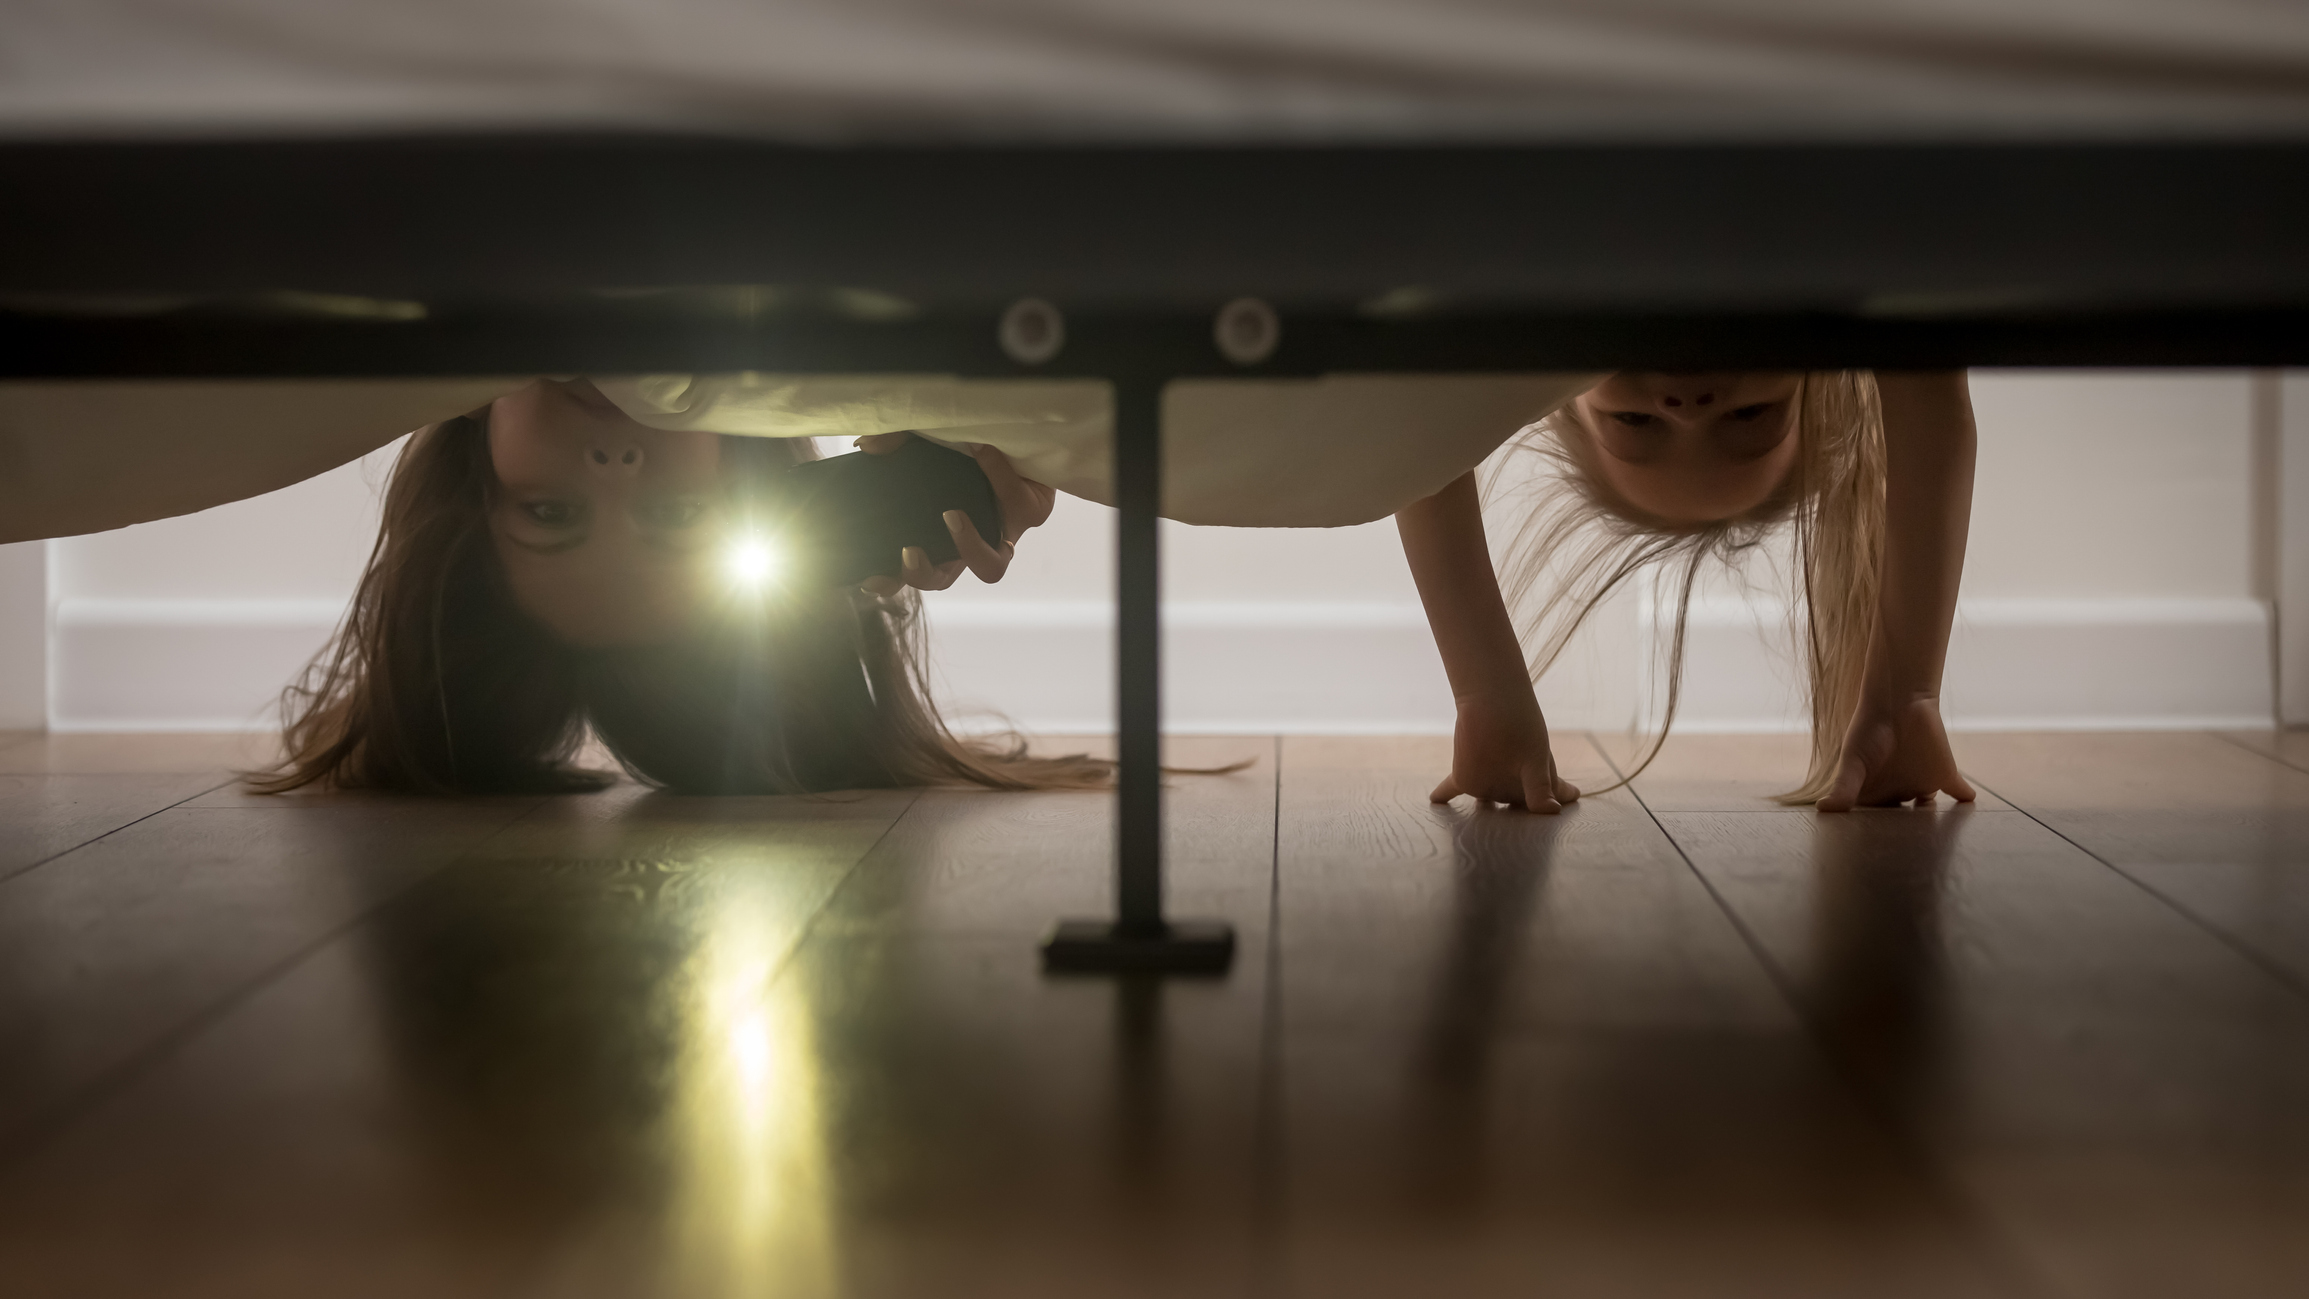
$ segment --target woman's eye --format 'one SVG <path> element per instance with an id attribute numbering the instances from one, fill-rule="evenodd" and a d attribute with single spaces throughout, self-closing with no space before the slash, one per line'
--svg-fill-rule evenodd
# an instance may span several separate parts
<path id="1" fill-rule="evenodd" d="M 1734 409 L 1726 413 L 1728 419 L 1743 421 L 1752 421 L 1759 418 L 1771 408 L 1772 403 L 1756 403 Z"/>
<path id="2" fill-rule="evenodd" d="M 578 521 L 578 510 L 570 502 L 556 501 L 536 501 L 522 504 L 522 511 L 536 522 L 547 527 L 558 528 L 571 526 Z"/>
<path id="3" fill-rule="evenodd" d="M 649 527 L 678 530 L 695 526 L 704 519 L 708 511 L 708 504 L 701 498 L 677 498 L 644 505 L 638 512 L 644 524 Z"/>
<path id="4" fill-rule="evenodd" d="M 1622 425 L 1630 427 L 1644 427 L 1654 423 L 1655 417 L 1644 412 L 1621 411 L 1611 413 L 1611 418 Z"/>

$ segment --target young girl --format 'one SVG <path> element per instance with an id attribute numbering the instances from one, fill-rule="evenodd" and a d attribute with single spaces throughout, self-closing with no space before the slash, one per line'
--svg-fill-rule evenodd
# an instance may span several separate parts
<path id="1" fill-rule="evenodd" d="M 1526 626 L 1539 651 L 1530 669 L 1490 566 L 1472 474 L 1398 513 L 1399 529 L 1458 703 L 1452 770 L 1432 795 L 1439 802 L 1464 794 L 1550 813 L 1579 793 L 1559 776 L 1531 685 L 1604 596 L 1639 568 L 1659 564 L 1674 577 L 1667 719 L 1672 722 L 1693 581 L 1709 559 L 1731 560 L 1758 547 L 1782 524 L 1791 527 L 1804 598 L 1800 611 L 1812 715 L 1811 770 L 1783 802 L 1816 802 L 1821 811 L 1975 795 L 1951 757 L 1939 711 L 1939 687 L 1963 561 L 1976 438 L 1963 374 L 1615 374 L 1545 419 L 1522 444 L 1554 469 L 1511 546 L 1511 585 L 1519 591 L 1552 566 L 1563 582 Z"/>
<path id="2" fill-rule="evenodd" d="M 570 765 L 588 727 L 642 778 L 686 790 L 780 790 L 957 780 L 1003 788 L 1093 785 L 1106 769 L 1085 759 L 1044 760 L 950 735 L 923 701 L 915 605 L 902 587 L 753 598 L 714 582 L 716 538 L 792 455 L 778 438 L 860 433 L 871 443 L 908 429 L 977 449 L 1004 504 L 1004 537 L 989 545 L 955 515 L 960 561 L 937 569 L 908 554 L 904 584 L 935 590 L 966 568 L 997 579 L 1019 534 L 1048 515 L 1050 486 L 1102 499 L 1108 478 L 1103 384 L 728 376 L 473 383 L 372 394 L 360 434 L 272 439 L 273 458 L 367 451 L 416 403 L 470 403 L 476 384 L 503 394 L 412 438 L 387 493 L 384 526 L 346 625 L 289 704 L 288 759 L 259 788 L 325 783 L 437 791 L 575 787 L 595 780 Z M 1968 515 L 1973 430 L 1961 375 L 1803 374 L 1376 376 L 1174 384 L 1165 399 L 1166 516 L 1236 526 L 1336 526 L 1394 514 L 1459 706 L 1453 769 L 1436 790 L 1553 812 L 1578 793 L 1557 775 L 1531 682 L 1603 596 L 1640 567 L 1669 564 L 1677 577 L 1669 715 L 1692 579 L 1710 557 L 1732 558 L 1790 524 L 1800 564 L 1814 717 L 1813 770 L 1791 798 L 1836 808 L 1971 792 L 1953 766 L 1938 719 L 1937 693 Z M 1552 568 L 1561 583 L 1524 628 L 1539 652 L 1529 668 L 1486 546 L 1474 468 L 1509 435 L 1544 414 L 1520 443 L 1550 470 L 1510 551 L 1517 595 Z M 147 472 L 143 484 L 85 496 L 116 527 L 138 490 L 190 509 L 233 497 L 204 479 L 199 502 Z M 87 410 L 121 395 L 15 391 L 0 438 L 41 400 Z M 26 504 L 72 517 L 75 475 L 52 470 Z M 225 455 L 239 481 L 294 480 L 264 455 Z M 235 399 L 216 389 L 166 395 L 180 408 Z M 242 402 L 283 402 L 278 385 Z M 147 449 L 184 458 L 181 440 Z M 267 424 L 241 407 L 243 431 Z"/>

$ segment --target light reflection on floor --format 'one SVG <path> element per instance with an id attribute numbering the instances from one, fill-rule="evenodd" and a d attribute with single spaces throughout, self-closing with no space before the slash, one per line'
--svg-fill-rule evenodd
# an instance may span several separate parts
<path id="1" fill-rule="evenodd" d="M 679 1295 L 806 1296 L 836 1293 L 839 1287 L 829 1196 L 829 1171 L 819 1103 L 820 1067 L 809 1014 L 792 982 L 777 977 L 794 926 L 774 892 L 738 883 L 719 891 L 694 953 L 670 1124 L 669 1160 L 674 1181 L 669 1206 L 666 1293 Z"/>

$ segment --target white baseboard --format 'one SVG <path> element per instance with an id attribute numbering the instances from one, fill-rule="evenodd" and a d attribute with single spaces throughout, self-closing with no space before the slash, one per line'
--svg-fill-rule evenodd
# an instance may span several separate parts
<path id="1" fill-rule="evenodd" d="M 2273 715 L 2269 608 L 2258 600 L 2217 598 L 2197 600 L 1978 600 L 1965 603 L 1952 647 L 1945 699 L 1955 729 L 2175 729 L 2264 727 Z M 1166 606 L 1166 725 L 1179 733 L 1429 734 L 1449 731 L 1453 711 L 1439 661 L 1417 605 L 1390 603 L 1180 603 Z M 59 731 L 269 730 L 279 692 L 325 642 L 342 608 L 328 601 L 171 601 L 65 599 L 55 611 L 50 725 Z M 934 600 L 930 619 L 941 698 L 965 730 L 991 724 L 973 705 L 1043 733 L 1099 733 L 1112 729 L 1111 609 L 1101 602 L 1004 602 Z M 1794 663 L 1780 651 L 1776 611 L 1731 601 L 1694 606 L 1679 728 L 1696 732 L 1801 730 Z M 1633 720 L 1637 666 L 1626 650 L 1574 650 L 1542 695 L 1558 728 L 1623 729 Z M 1633 645 L 1635 628 L 1599 627 L 1599 645 Z"/>
<path id="2" fill-rule="evenodd" d="M 278 729 L 277 702 L 280 693 L 326 642 L 344 608 L 340 602 L 307 600 L 171 600 L 70 598 L 56 604 L 51 647 L 50 729 L 69 732 L 254 731 Z"/>
<path id="3" fill-rule="evenodd" d="M 2259 600 L 2238 598 L 1974 599 L 1961 604 L 1952 637 L 1943 693 L 1947 724 L 1957 730 L 2249 729 L 2270 726 L 2274 703 L 2270 662 L 2271 610 Z M 1805 730 L 1798 663 L 1789 651 L 1783 610 L 1767 600 L 1695 602 L 1687 635 L 1687 673 L 1677 727 L 1698 733 Z"/>

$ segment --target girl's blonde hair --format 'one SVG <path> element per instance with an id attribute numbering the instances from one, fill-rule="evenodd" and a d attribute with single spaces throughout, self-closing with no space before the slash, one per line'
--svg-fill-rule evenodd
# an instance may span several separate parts
<path id="1" fill-rule="evenodd" d="M 1569 404 L 1517 437 L 1495 469 L 1489 496 L 1528 498 L 1508 514 L 1522 519 L 1509 538 L 1502 564 L 1502 590 L 1515 611 L 1535 683 L 1597 606 L 1634 573 L 1656 565 L 1668 575 L 1660 604 L 1672 611 L 1666 657 L 1666 696 L 1658 732 L 1621 780 L 1630 781 L 1656 757 L 1678 710 L 1689 609 L 1696 580 L 1711 559 L 1731 566 L 1762 550 L 1786 524 L 1792 533 L 1794 567 L 1802 582 L 1803 601 L 1792 611 L 1797 638 L 1806 648 L 1811 747 L 1809 770 L 1801 786 L 1777 797 L 1786 804 L 1810 803 L 1825 795 L 1836 775 L 1846 728 L 1857 705 L 1876 606 L 1884 531 L 1884 443 L 1876 383 L 1867 371 L 1829 371 L 1804 374 L 1795 400 L 1799 449 L 1790 474 L 1761 504 L 1734 518 L 1697 524 L 1671 522 L 1639 509 L 1614 490 L 1600 468 L 1596 437 Z M 1537 456 L 1540 470 L 1510 489 L 1503 470 L 1522 456 Z M 1534 608 L 1526 597 L 1550 575 L 1555 582 Z"/>

